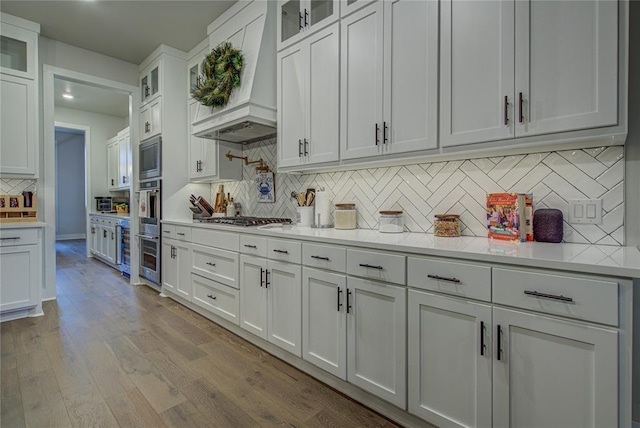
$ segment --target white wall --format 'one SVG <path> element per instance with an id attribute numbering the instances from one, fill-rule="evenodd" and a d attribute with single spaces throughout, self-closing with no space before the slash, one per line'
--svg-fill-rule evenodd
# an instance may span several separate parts
<path id="1" fill-rule="evenodd" d="M 129 119 L 59 107 L 55 107 L 55 121 L 60 122 L 86 126 L 91 128 L 90 133 L 91 140 L 88 144 L 88 150 L 90 161 L 91 188 L 90 191 L 90 204 L 95 196 L 108 196 L 107 185 L 107 140 L 115 136 L 118 132 L 126 127 Z M 92 210 L 93 205 L 89 206 Z"/>
<path id="2" fill-rule="evenodd" d="M 85 140 L 84 133 L 74 133 L 62 131 L 56 131 L 55 137 L 56 141 L 56 240 L 86 238 L 85 178 Z"/>

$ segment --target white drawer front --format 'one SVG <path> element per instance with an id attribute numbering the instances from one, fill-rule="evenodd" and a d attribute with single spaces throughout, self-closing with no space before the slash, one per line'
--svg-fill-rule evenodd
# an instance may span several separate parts
<path id="1" fill-rule="evenodd" d="M 234 233 L 200 228 L 196 228 L 192 234 L 192 242 L 203 245 L 231 251 L 239 252 L 239 234 Z"/>
<path id="2" fill-rule="evenodd" d="M 487 266 L 417 257 L 409 257 L 407 262 L 408 270 L 408 285 L 412 287 L 455 295 L 468 298 L 491 302 L 491 268 Z"/>
<path id="3" fill-rule="evenodd" d="M 288 240 L 273 239 L 269 238 L 267 246 L 267 257 L 272 260 L 284 261 L 293 263 L 300 264 L 302 259 L 301 254 L 302 250 L 300 242 Z"/>
<path id="4" fill-rule="evenodd" d="M 250 235 L 240 235 L 240 252 L 247 254 L 253 255 L 266 258 L 267 256 L 267 238 Z"/>
<path id="5" fill-rule="evenodd" d="M 192 245 L 192 272 L 203 276 L 234 288 L 239 288 L 238 280 L 239 276 L 239 253 L 198 245 Z"/>
<path id="6" fill-rule="evenodd" d="M 618 325 L 619 321 L 618 310 L 618 284 L 613 280 L 583 278 L 553 273 L 542 273 L 513 269 L 493 268 L 493 299 L 494 303 L 502 304 L 562 316 L 612 325 Z"/>
<path id="7" fill-rule="evenodd" d="M 193 302 L 197 305 L 239 326 L 239 292 L 238 290 L 191 273 L 191 277 L 193 288 Z"/>
<path id="8" fill-rule="evenodd" d="M 346 248 L 337 246 L 307 243 L 305 242 L 302 246 L 302 262 L 305 266 L 309 266 L 319 268 L 340 272 L 346 272 Z"/>
<path id="9" fill-rule="evenodd" d="M 191 239 L 191 229 L 190 227 L 182 226 L 176 226 L 175 229 L 175 235 L 176 239 L 183 241 L 190 241 Z"/>
<path id="10" fill-rule="evenodd" d="M 176 227 L 175 225 L 171 225 L 163 224 L 162 227 L 162 237 L 175 239 L 177 238 L 176 233 Z"/>
<path id="11" fill-rule="evenodd" d="M 405 266 L 406 260 L 405 256 L 390 253 L 375 251 L 367 251 L 352 249 L 347 249 L 347 274 L 354 275 L 404 285 L 406 284 L 406 271 Z"/>
<path id="12" fill-rule="evenodd" d="M 38 243 L 38 229 L 12 229 L 0 228 L 0 246 L 2 247 L 24 245 L 30 245 Z"/>

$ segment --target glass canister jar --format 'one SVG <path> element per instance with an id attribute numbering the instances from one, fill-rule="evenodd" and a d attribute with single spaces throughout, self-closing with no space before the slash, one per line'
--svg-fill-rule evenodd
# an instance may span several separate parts
<path id="1" fill-rule="evenodd" d="M 378 228 L 379 232 L 386 233 L 402 233 L 404 230 L 403 211 L 380 211 L 379 224 Z"/>
<path id="2" fill-rule="evenodd" d="M 434 228 L 434 235 L 444 237 L 460 237 L 460 228 L 459 215 L 455 214 L 441 214 L 439 215 L 435 215 Z"/>
<path id="3" fill-rule="evenodd" d="M 334 219 L 334 229 L 348 230 L 356 228 L 356 205 L 352 203 L 341 203 L 335 204 Z"/>

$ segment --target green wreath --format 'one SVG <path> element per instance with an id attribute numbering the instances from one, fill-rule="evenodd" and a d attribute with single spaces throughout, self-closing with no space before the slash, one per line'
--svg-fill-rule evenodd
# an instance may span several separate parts
<path id="1" fill-rule="evenodd" d="M 191 93 L 194 98 L 206 106 L 213 107 L 221 107 L 226 105 L 234 88 L 240 85 L 241 72 L 243 64 L 243 54 L 238 50 L 233 48 L 230 43 L 226 42 L 216 47 L 204 60 L 202 64 L 203 73 L 198 78 L 196 83 L 193 87 Z"/>

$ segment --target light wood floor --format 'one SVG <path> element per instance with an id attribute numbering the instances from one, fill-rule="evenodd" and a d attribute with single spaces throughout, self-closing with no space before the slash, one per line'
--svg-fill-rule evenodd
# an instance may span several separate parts
<path id="1" fill-rule="evenodd" d="M 0 426 L 4 428 L 25 427 L 243 427 L 266 426 L 312 427 L 395 427 L 393 423 L 297 370 L 168 298 L 163 299 L 147 286 L 129 286 L 116 271 L 97 261 L 84 257 L 84 241 L 68 241 L 58 244 L 57 301 L 44 302 L 45 316 L 1 323 L 1 367 Z"/>

